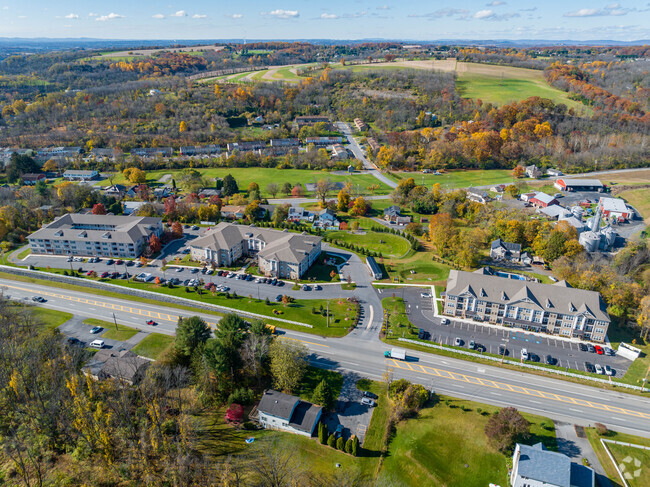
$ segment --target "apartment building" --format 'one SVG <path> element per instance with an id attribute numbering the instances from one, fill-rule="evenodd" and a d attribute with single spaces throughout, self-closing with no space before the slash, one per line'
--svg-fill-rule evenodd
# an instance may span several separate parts
<path id="1" fill-rule="evenodd" d="M 606 336 L 610 320 L 605 304 L 598 292 L 584 290 L 573 288 L 563 280 L 551 285 L 496 276 L 486 267 L 474 272 L 451 270 L 447 283 L 447 288 L 443 296 L 444 300 L 443 313 L 450 316 L 474 319 L 479 321 L 532 331 L 603 342 Z"/>
<path id="2" fill-rule="evenodd" d="M 212 230 L 203 236 L 193 240 L 190 246 L 192 259 L 213 263 L 218 266 L 231 266 L 239 259 L 246 256 L 257 256 L 259 271 L 268 276 L 291 279 L 299 279 L 316 261 L 321 251 L 321 237 L 292 233 L 270 229 L 221 222 Z"/>
<path id="3" fill-rule="evenodd" d="M 92 256 L 134 258 L 140 256 L 152 234 L 160 236 L 163 231 L 161 218 L 82 214 L 75 213 L 62 216 L 27 237 L 33 254 Z"/>

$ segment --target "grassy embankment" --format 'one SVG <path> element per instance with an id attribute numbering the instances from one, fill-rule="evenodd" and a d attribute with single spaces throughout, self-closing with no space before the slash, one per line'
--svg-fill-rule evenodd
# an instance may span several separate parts
<path id="1" fill-rule="evenodd" d="M 101 333 L 101 337 L 120 341 L 125 341 L 129 339 L 139 332 L 139 330 L 120 324 L 119 323 L 116 329 L 115 323 L 93 318 L 87 318 L 83 322 L 90 327 L 99 326 L 103 327 L 105 331 Z"/>
<path id="2" fill-rule="evenodd" d="M 141 341 L 133 347 L 132 351 L 137 354 L 146 357 L 156 360 L 174 343 L 174 336 L 165 335 L 158 333 L 151 333 Z"/>
<path id="3" fill-rule="evenodd" d="M 53 330 L 69 320 L 74 316 L 70 313 L 38 307 L 33 307 L 31 310 L 32 316 L 38 323 L 42 323 L 45 328 L 49 330 Z"/>

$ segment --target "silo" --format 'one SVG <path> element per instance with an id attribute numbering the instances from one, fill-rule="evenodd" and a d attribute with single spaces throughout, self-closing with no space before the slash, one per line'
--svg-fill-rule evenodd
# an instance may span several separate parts
<path id="1" fill-rule="evenodd" d="M 584 247 L 587 252 L 594 252 L 598 250 L 600 242 L 600 235 L 592 231 L 587 231 L 580 234 L 579 239 L 579 243 Z"/>

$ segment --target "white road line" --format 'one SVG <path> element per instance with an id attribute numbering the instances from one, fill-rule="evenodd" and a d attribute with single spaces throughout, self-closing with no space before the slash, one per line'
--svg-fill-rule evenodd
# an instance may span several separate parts
<path id="1" fill-rule="evenodd" d="M 541 404 L 541 402 L 535 400 L 529 399 L 529 403 L 530 402 L 538 404 Z"/>
<path id="2" fill-rule="evenodd" d="M 491 392 L 492 395 L 502 396 L 502 394 L 500 393 L 495 392 Z"/>
<path id="3" fill-rule="evenodd" d="M 612 416 L 611 419 L 613 420 L 625 422 L 628 420 L 625 419 Z"/>
<path id="4" fill-rule="evenodd" d="M 374 313 L 374 309 L 372 305 L 370 305 L 369 308 L 369 319 L 368 324 L 366 328 L 369 330 L 372 324 Z"/>
<path id="5" fill-rule="evenodd" d="M 578 409 L 570 408 L 568 409 L 575 412 L 577 412 L 582 413 L 583 411 Z"/>

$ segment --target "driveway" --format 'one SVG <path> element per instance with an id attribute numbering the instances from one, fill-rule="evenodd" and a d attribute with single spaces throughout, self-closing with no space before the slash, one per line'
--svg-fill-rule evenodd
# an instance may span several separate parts
<path id="1" fill-rule="evenodd" d="M 334 432 L 339 424 L 343 425 L 343 436 L 346 440 L 354 434 L 359 438 L 360 444 L 363 444 L 367 430 L 368 429 L 374 408 L 367 406 L 361 404 L 362 394 L 357 388 L 355 383 L 362 377 L 356 374 L 348 372 L 344 374 L 344 382 L 336 406 L 335 412 L 327 414 L 323 421 L 327 424 L 329 433 Z"/>
<path id="2" fill-rule="evenodd" d="M 76 338 L 82 342 L 87 346 L 91 341 L 98 339 L 104 340 L 105 344 L 104 348 L 120 350 L 129 349 L 147 335 L 141 332 L 136 334 L 128 341 L 131 343 L 105 338 L 102 335 L 106 332 L 106 328 L 97 334 L 91 334 L 90 331 L 92 327 L 83 323 L 84 319 L 76 316 L 59 326 L 58 329 L 64 336 Z"/>
<path id="3" fill-rule="evenodd" d="M 580 435 L 577 434 L 575 425 L 556 421 L 555 423 L 556 435 L 559 452 L 565 454 L 574 462 L 582 465 L 582 459 L 585 458 L 596 474 L 597 485 L 601 487 L 611 487 L 611 483 L 597 457 L 588 439 L 584 437 L 584 433 L 582 429 Z"/>

